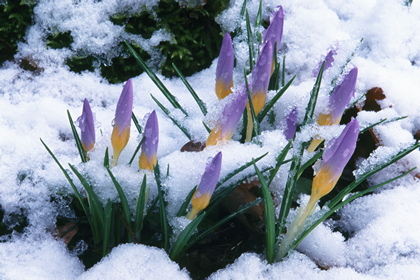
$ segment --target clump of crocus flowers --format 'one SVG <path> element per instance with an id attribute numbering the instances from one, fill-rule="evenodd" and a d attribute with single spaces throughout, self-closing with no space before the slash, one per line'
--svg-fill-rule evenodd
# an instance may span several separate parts
<path id="1" fill-rule="evenodd" d="M 277 254 L 277 259 L 282 259 L 287 253 L 292 242 L 303 232 L 306 220 L 314 211 L 319 199 L 326 195 L 334 188 L 344 169 L 354 152 L 359 132 L 359 124 L 357 119 L 352 119 L 346 126 L 338 138 L 330 140 L 325 149 L 321 160 L 315 171 L 315 176 L 312 183 L 311 195 L 308 204 L 298 212 L 293 222 L 288 228 L 286 235 L 283 239 Z"/>
<path id="2" fill-rule="evenodd" d="M 187 218 L 191 220 L 195 219 L 195 218 L 199 212 L 207 207 L 209 203 L 216 186 L 219 179 L 221 169 L 222 159 L 222 153 L 219 151 L 207 165 L 201 179 L 196 191 L 195 191 L 191 200 L 192 207 L 191 211 L 187 214 Z"/>

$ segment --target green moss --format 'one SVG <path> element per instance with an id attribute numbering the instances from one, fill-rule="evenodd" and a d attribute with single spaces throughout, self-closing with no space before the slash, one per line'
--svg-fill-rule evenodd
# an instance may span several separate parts
<path id="1" fill-rule="evenodd" d="M 31 25 L 32 21 L 32 16 L 33 8 L 35 5 L 35 1 L 9 1 L 4 4 L 0 4 L 0 17 L 2 21 L 0 25 L 0 65 L 4 63 L 7 60 L 11 60 L 17 51 L 17 42 L 22 41 L 25 34 L 26 28 Z"/>

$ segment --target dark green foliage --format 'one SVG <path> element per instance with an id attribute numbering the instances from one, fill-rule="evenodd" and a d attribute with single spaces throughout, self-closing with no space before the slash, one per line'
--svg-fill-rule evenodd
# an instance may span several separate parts
<path id="1" fill-rule="evenodd" d="M 47 40 L 46 45 L 51 48 L 55 49 L 66 48 L 70 47 L 70 45 L 73 41 L 73 39 L 70 31 L 62 33 L 61 32 L 56 34 L 50 35 L 47 38 Z"/>
<path id="2" fill-rule="evenodd" d="M 22 41 L 25 34 L 26 28 L 31 24 L 32 20 L 32 11 L 36 1 L 20 1 L 14 0 L 12 1 L 6 1 L 6 4 L 0 4 L 0 17 L 1 21 L 0 28 L 0 65 L 4 63 L 7 60 L 11 60 L 17 51 L 17 42 Z"/>

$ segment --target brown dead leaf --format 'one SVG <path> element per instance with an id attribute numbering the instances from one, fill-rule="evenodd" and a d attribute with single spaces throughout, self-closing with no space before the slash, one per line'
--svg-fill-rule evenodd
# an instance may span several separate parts
<path id="1" fill-rule="evenodd" d="M 54 236 L 61 239 L 68 245 L 73 237 L 74 237 L 78 230 L 78 227 L 76 223 L 72 222 L 68 222 L 62 226 L 58 227 L 56 232 Z"/>

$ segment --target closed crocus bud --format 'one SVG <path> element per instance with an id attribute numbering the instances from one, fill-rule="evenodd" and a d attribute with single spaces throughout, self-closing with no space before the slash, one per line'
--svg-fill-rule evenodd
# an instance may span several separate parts
<path id="1" fill-rule="evenodd" d="M 284 12 L 282 6 L 279 6 L 279 10 L 275 13 L 268 27 L 265 31 L 263 35 L 263 42 L 265 43 L 272 40 L 273 48 L 275 44 L 275 54 L 278 54 L 277 53 L 280 48 L 280 46 L 282 38 L 283 31 L 284 17 Z M 270 75 L 273 73 L 274 69 L 274 58 L 273 56 L 272 61 Z"/>
<path id="2" fill-rule="evenodd" d="M 327 125 L 339 124 L 346 107 L 351 99 L 354 95 L 358 71 L 357 67 L 354 67 L 344 78 L 340 85 L 337 86 L 329 97 L 329 106 L 328 104 L 329 113 L 325 114 L 321 114 L 318 118 L 318 124 L 322 126 Z M 308 152 L 313 152 L 324 139 L 314 138 L 308 148 Z"/>
<path id="3" fill-rule="evenodd" d="M 325 60 L 324 70 L 323 70 L 324 72 L 329 68 L 331 67 L 333 62 L 334 62 L 334 55 L 338 54 L 337 53 L 335 49 L 333 49 L 329 51 L 326 56 L 325 59 L 319 62 L 317 69 L 314 69 L 313 72 L 314 77 L 316 77 L 318 74 L 323 63 L 323 61 Z"/>
<path id="4" fill-rule="evenodd" d="M 264 46 L 259 56 L 256 64 L 252 71 L 251 76 L 251 96 L 254 109 L 256 115 L 264 108 L 266 101 L 268 88 L 270 80 L 271 74 L 271 63 L 273 56 L 273 48 L 272 41 L 268 41 Z"/>
<path id="5" fill-rule="evenodd" d="M 338 138 L 332 140 L 326 145 L 319 168 L 315 172 L 315 176 L 312 183 L 312 189 L 309 201 L 305 208 L 301 208 L 296 215 L 294 220 L 288 228 L 287 232 L 280 245 L 277 255 L 277 259 L 281 259 L 287 255 L 291 245 L 301 234 L 305 227 L 305 223 L 309 215 L 313 213 L 319 199 L 329 193 L 334 188 L 344 169 L 354 152 L 359 132 L 359 124 L 356 119 L 352 119 L 346 126 Z"/>
<path id="6" fill-rule="evenodd" d="M 293 108 L 284 120 L 284 130 L 283 132 L 285 136 L 286 140 L 290 140 L 294 138 L 296 132 L 297 126 L 297 124 L 298 112 L 296 107 L 293 107 Z"/>
<path id="7" fill-rule="evenodd" d="M 81 130 L 81 140 L 83 149 L 87 152 L 93 149 L 95 144 L 95 131 L 93 115 L 88 101 L 85 97 L 83 105 L 82 114 L 77 120 L 79 124 L 79 126 Z"/>
<path id="8" fill-rule="evenodd" d="M 338 138 L 331 140 L 326 147 L 323 154 L 321 164 L 318 170 L 315 171 L 315 175 L 312 186 L 311 199 L 318 200 L 330 192 L 334 188 L 344 169 L 354 152 L 359 132 L 359 123 L 356 119 L 352 119 L 346 126 Z"/>
<path id="9" fill-rule="evenodd" d="M 247 99 L 247 95 L 244 88 L 242 90 L 236 93 L 230 95 L 231 98 L 224 103 L 224 108 L 222 109 L 222 113 L 217 120 L 215 125 L 210 134 L 206 142 L 206 146 L 215 145 L 220 141 L 225 141 L 231 139 L 235 130 L 244 111 Z"/>
<path id="10" fill-rule="evenodd" d="M 209 203 L 216 186 L 219 179 L 221 167 L 222 159 L 222 153 L 218 152 L 214 158 L 207 165 L 204 173 L 201 178 L 201 180 L 191 200 L 192 208 L 190 212 L 188 213 L 187 218 L 192 220 L 196 217 L 199 212 L 207 207 Z"/>
<path id="11" fill-rule="evenodd" d="M 158 121 L 157 116 L 154 110 L 149 116 L 145 126 L 144 135 L 141 152 L 139 159 L 139 167 L 142 169 L 146 169 L 153 170 L 157 163 L 157 153 L 159 138 L 159 132 Z"/>
<path id="12" fill-rule="evenodd" d="M 234 58 L 234 53 L 231 36 L 227 32 L 224 36 L 219 56 L 217 65 L 216 74 L 216 86 L 215 88 L 216 94 L 219 100 L 224 98 L 233 91 L 231 89 L 233 86 L 233 80 Z"/>
<path id="13" fill-rule="evenodd" d="M 131 79 L 129 79 L 124 86 L 118 102 L 117 104 L 114 121 L 114 125 L 111 137 L 111 141 L 113 148 L 113 166 L 117 165 L 120 154 L 127 144 L 130 136 L 130 129 L 132 112 L 133 102 L 133 88 Z"/>

